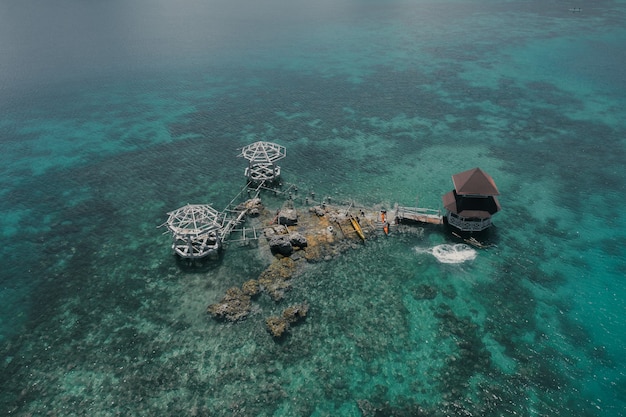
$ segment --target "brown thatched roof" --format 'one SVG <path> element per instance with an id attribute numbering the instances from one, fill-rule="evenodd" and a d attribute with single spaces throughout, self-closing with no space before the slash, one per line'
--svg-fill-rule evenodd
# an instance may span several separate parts
<path id="1" fill-rule="evenodd" d="M 479 168 L 475 168 L 453 175 L 452 178 L 457 195 L 472 195 L 495 196 L 500 194 L 493 179 L 491 176 Z"/>

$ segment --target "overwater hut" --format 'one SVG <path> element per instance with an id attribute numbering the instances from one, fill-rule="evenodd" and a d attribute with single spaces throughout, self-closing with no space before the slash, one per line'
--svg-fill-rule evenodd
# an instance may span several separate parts
<path id="1" fill-rule="evenodd" d="M 274 163 L 286 156 L 286 148 L 280 145 L 269 142 L 259 141 L 243 147 L 240 155 L 249 161 L 249 165 L 245 171 L 245 175 L 250 183 L 254 185 L 260 184 L 265 182 L 268 183 L 276 182 L 280 177 L 280 167 Z"/>
<path id="2" fill-rule="evenodd" d="M 210 255 L 216 255 L 222 246 L 221 233 L 222 226 L 219 221 L 219 212 L 208 205 L 189 204 L 169 213 L 169 217 L 165 225 L 172 234 L 173 241 L 172 246 L 174 253 L 184 258 L 201 258 Z"/>
<path id="3" fill-rule="evenodd" d="M 455 189 L 442 196 L 443 204 L 446 211 L 446 220 L 449 225 L 462 232 L 476 232 L 485 230 L 491 226 L 491 217 L 501 209 L 497 196 L 499 192 L 492 177 L 478 167 L 451 176 Z"/>

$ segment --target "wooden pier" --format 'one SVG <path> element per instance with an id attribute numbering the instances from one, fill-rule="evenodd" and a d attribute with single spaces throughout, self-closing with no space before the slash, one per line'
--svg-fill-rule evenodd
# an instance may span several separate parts
<path id="1" fill-rule="evenodd" d="M 394 219 L 397 224 L 405 222 L 414 222 L 438 225 L 443 224 L 443 217 L 440 211 L 432 209 L 415 207 L 410 207 L 396 206 Z"/>
<path id="2" fill-rule="evenodd" d="M 222 227 L 220 233 L 222 240 L 226 240 L 232 231 L 244 221 L 248 211 L 246 208 L 239 210 L 229 210 L 232 217 L 228 218 L 227 216 L 227 212 L 225 209 L 223 216 Z"/>
<path id="3" fill-rule="evenodd" d="M 220 215 L 221 221 L 220 237 L 225 243 L 229 238 L 231 233 L 236 232 L 241 233 L 241 238 L 229 241 L 238 242 L 246 242 L 258 239 L 258 234 L 256 228 L 252 227 L 237 229 L 237 227 L 244 223 L 249 212 L 250 208 L 244 205 L 234 203 L 247 191 L 249 197 L 252 190 L 255 194 L 246 202 L 252 202 L 258 199 L 259 195 L 264 183 L 259 184 L 255 187 L 249 182 L 229 203 Z"/>
<path id="4" fill-rule="evenodd" d="M 231 229 L 229 232 L 239 237 L 227 239 L 226 243 L 239 243 L 245 245 L 260 238 L 260 234 L 256 227 L 243 227 L 239 229 Z"/>

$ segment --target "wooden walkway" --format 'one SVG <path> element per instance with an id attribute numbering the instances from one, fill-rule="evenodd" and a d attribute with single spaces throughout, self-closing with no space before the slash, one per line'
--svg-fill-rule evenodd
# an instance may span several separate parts
<path id="1" fill-rule="evenodd" d="M 240 237 L 236 238 L 229 238 L 228 241 L 230 243 L 241 243 L 246 244 L 250 242 L 250 241 L 254 241 L 259 239 L 260 235 L 259 231 L 254 227 L 244 227 L 239 229 L 232 229 L 231 233 Z"/>
<path id="2" fill-rule="evenodd" d="M 259 238 L 256 229 L 252 228 L 234 229 L 244 221 L 248 211 L 247 209 L 235 204 L 235 202 L 246 190 L 250 190 L 250 183 L 248 183 L 229 203 L 225 209 L 221 212 L 221 223 L 220 236 L 223 241 L 227 241 L 232 231 L 242 231 L 242 237 L 234 241 L 245 241 Z M 253 189 L 255 193 L 253 198 L 257 198 L 263 183 L 262 183 L 255 189 Z M 249 237 L 248 233 L 252 232 L 252 237 Z"/>
<path id="3" fill-rule="evenodd" d="M 226 240 L 235 227 L 242 223 L 247 213 L 247 209 L 244 209 L 240 211 L 236 211 L 234 210 L 230 212 L 236 215 L 232 217 L 225 224 L 221 230 L 222 240 Z M 226 221 L 226 214 L 224 217 L 224 221 Z"/>
<path id="4" fill-rule="evenodd" d="M 443 224 L 443 217 L 439 210 L 415 207 L 407 207 L 397 206 L 395 213 L 395 223 L 401 223 L 407 221 L 439 225 Z"/>

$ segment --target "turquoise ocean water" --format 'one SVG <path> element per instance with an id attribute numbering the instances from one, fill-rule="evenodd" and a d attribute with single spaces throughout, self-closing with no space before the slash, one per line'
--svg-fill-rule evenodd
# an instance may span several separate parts
<path id="1" fill-rule="evenodd" d="M 626 219 L 619 202 L 625 191 L 626 123 L 626 2 L 618 1 L 320 0 L 237 0 L 56 2 L 0 1 L 0 415 L 81 416 L 623 416 L 626 403 L 626 302 Z M 451 175 L 479 165 L 496 179 L 503 208 L 490 235 L 498 247 L 476 252 L 474 260 L 444 264 L 431 254 L 434 247 L 455 242 L 442 229 L 432 228 L 372 240 L 329 261 L 309 264 L 280 303 L 263 296 L 254 301 L 255 313 L 239 324 L 217 323 L 204 311 L 230 288 L 257 276 L 270 261 L 253 248 L 229 245 L 220 261 L 193 268 L 176 261 L 160 228 L 167 212 L 190 202 L 225 207 L 246 182 L 237 149 L 258 140 L 274 141 L 288 148 L 282 164 L 284 179 L 318 195 L 389 207 L 396 203 L 441 208 L 441 195 L 452 189 Z M 282 341 L 274 341 L 264 328 L 265 318 L 306 299 L 310 315 Z M 267 204 L 281 204 L 270 195 Z"/>

